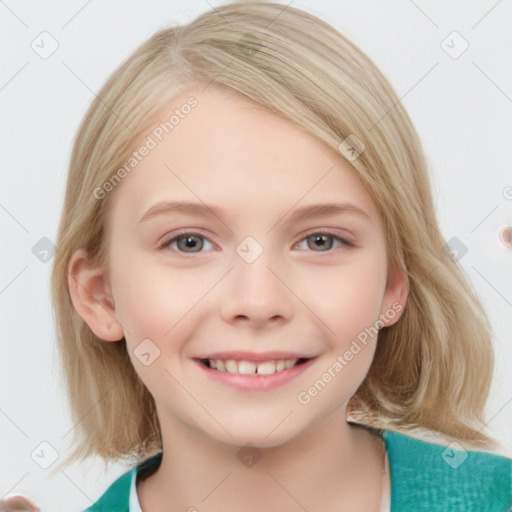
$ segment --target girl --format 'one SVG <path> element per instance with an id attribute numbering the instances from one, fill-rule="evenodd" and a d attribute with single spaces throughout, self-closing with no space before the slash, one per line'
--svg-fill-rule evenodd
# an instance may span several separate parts
<path id="1" fill-rule="evenodd" d="M 78 436 L 76 449 L 65 462 L 98 454 L 107 462 L 127 458 L 134 466 L 107 489 L 88 511 L 296 511 L 507 511 L 512 509 L 512 460 L 489 452 L 497 446 L 486 433 L 483 412 L 492 377 L 491 331 L 483 308 L 446 248 L 435 215 L 425 158 L 409 118 L 390 85 L 367 56 L 326 23 L 298 9 L 265 2 L 243 2 L 216 7 L 187 25 L 160 31 L 138 49 L 110 78 L 84 119 L 73 150 L 52 278 L 59 344 Z M 439 442 L 424 441 L 426 432 Z"/>

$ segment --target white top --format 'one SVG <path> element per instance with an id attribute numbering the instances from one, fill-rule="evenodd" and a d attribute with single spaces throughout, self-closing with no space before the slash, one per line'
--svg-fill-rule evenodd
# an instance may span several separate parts
<path id="1" fill-rule="evenodd" d="M 129 501 L 129 512 L 142 512 L 142 510 L 138 498 L 136 486 L 136 470 L 132 470 L 132 475 L 130 492 Z M 385 457 L 385 462 L 387 482 L 385 479 L 384 486 L 385 491 L 383 495 L 382 508 L 381 507 L 382 512 L 390 512 L 390 501 L 389 490 L 386 485 L 389 480 L 389 465 L 388 456 L 386 450 Z"/>

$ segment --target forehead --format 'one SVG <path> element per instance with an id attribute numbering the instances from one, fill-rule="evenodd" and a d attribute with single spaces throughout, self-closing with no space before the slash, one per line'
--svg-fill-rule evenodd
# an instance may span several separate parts
<path id="1" fill-rule="evenodd" d="M 214 84 L 204 88 L 192 87 L 178 95 L 160 112 L 134 149 L 139 159 L 134 167 L 116 188 L 114 210 L 121 210 L 134 222 L 155 202 L 175 199 L 220 204 L 236 212 L 249 208 L 263 212 L 273 207 L 290 208 L 295 204 L 303 205 L 309 202 L 347 200 L 357 203 L 373 217 L 377 217 L 375 206 L 354 170 L 341 156 L 321 141 L 292 123 L 260 107 L 241 94 L 225 87 Z"/>

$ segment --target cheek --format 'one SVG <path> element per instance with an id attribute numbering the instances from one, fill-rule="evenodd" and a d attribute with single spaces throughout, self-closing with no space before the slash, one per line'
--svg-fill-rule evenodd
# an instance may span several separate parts
<path id="1" fill-rule="evenodd" d="M 172 385 L 172 379 L 168 372 L 173 372 L 174 365 L 179 365 L 187 355 L 185 354 L 188 344 L 201 322 L 199 317 L 204 314 L 207 303 L 207 292 L 213 286 L 215 275 L 196 272 L 192 270 L 173 269 L 145 261 L 138 264 L 133 261 L 133 268 L 138 270 L 125 271 L 124 275 L 120 272 L 114 276 L 117 284 L 116 291 L 119 298 L 119 307 L 116 296 L 116 313 L 123 324 L 128 352 L 135 370 L 152 394 L 159 393 L 159 384 L 162 380 Z"/>
<path id="2" fill-rule="evenodd" d="M 324 325 L 323 331 L 330 331 L 330 337 L 345 341 L 358 335 L 361 330 L 373 325 L 379 317 L 381 304 L 385 286 L 385 269 L 382 263 L 375 261 L 370 262 L 361 260 L 354 264 L 336 268 L 323 268 L 319 269 L 305 281 L 301 277 L 304 288 L 301 294 L 308 298 L 305 302 L 315 315 Z"/>
<path id="3" fill-rule="evenodd" d="M 149 278 L 151 274 L 144 270 L 140 271 L 127 273 L 118 280 L 115 288 L 118 298 L 116 296 L 116 311 L 125 328 L 129 333 L 126 339 L 133 338 L 132 343 L 136 342 L 140 337 L 159 338 L 163 333 L 163 319 L 167 325 L 166 331 L 171 327 L 172 317 L 162 318 L 162 311 L 163 305 L 170 302 L 170 297 L 162 296 L 163 287 L 161 283 L 155 283 Z"/>
<path id="4" fill-rule="evenodd" d="M 181 269 L 173 269 L 151 261 L 133 258 L 129 261 L 125 260 L 112 274 L 113 290 L 116 294 L 116 311 L 127 330 L 131 333 L 140 336 L 158 339 L 163 338 L 170 329 L 185 316 L 204 294 L 207 280 L 197 278 L 192 272 Z"/>

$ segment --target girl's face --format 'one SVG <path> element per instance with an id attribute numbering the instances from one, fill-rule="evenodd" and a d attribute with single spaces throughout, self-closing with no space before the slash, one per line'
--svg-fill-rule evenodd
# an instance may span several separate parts
<path id="1" fill-rule="evenodd" d="M 289 122 L 258 108 L 241 95 L 212 84 L 203 91 L 193 88 L 178 96 L 142 140 L 136 151 L 137 163 L 116 187 L 111 222 L 109 285 L 119 327 L 119 338 L 124 335 L 132 364 L 156 401 L 161 427 L 166 432 L 179 425 L 228 443 L 273 446 L 290 440 L 319 424 L 350 399 L 367 374 L 376 346 L 375 328 L 396 323 L 406 296 L 406 281 L 402 271 L 387 275 L 386 238 L 374 204 L 349 164 L 340 155 Z"/>

